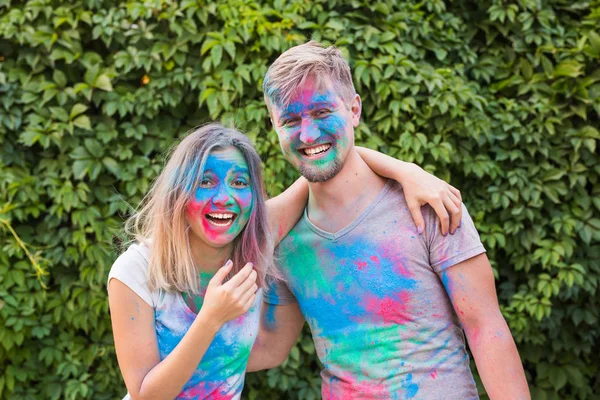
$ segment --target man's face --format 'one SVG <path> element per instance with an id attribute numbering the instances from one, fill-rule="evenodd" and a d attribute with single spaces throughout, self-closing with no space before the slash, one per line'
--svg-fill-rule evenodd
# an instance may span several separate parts
<path id="1" fill-rule="evenodd" d="M 300 87 L 292 98 L 288 106 L 284 107 L 273 103 L 271 112 L 273 123 L 278 134 L 281 148 L 286 159 L 293 164 L 309 182 L 324 182 L 334 177 L 342 168 L 348 154 L 354 143 L 354 129 L 358 124 L 360 116 L 360 98 L 357 94 L 350 104 L 345 104 L 329 78 L 322 79 L 320 85 L 313 77 L 309 77 L 304 85 Z"/>

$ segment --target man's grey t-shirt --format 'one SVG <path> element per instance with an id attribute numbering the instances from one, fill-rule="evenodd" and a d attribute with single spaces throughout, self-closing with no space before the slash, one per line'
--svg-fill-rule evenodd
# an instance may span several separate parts
<path id="1" fill-rule="evenodd" d="M 445 270 L 485 251 L 470 217 L 464 207 L 461 228 L 453 235 L 442 236 L 436 215 L 429 206 L 423 208 L 427 232 L 421 235 L 417 233 L 400 185 L 389 180 L 384 189 L 350 225 L 335 233 L 325 232 L 310 222 L 306 213 L 278 247 L 278 264 L 287 283 L 275 283 L 263 297 L 267 303 L 278 305 L 297 301 L 311 329 L 318 356 L 324 366 L 321 373 L 323 399 L 470 399 L 479 398 L 470 369 L 463 332 L 442 282 Z"/>

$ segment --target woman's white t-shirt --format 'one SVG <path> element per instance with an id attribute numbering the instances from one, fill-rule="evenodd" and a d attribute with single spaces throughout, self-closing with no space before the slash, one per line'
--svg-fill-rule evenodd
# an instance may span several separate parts
<path id="1" fill-rule="evenodd" d="M 183 388 L 177 399 L 209 399 L 224 400 L 239 399 L 243 388 L 246 367 L 250 353 L 258 332 L 260 305 L 262 301 L 262 289 L 259 289 L 254 303 L 247 313 L 234 320 L 227 322 L 218 332 L 210 345 L 193 375 Z M 108 280 L 117 279 L 126 285 L 154 309 L 156 336 L 161 361 L 175 348 L 190 327 L 196 315 L 188 306 L 180 293 L 170 293 L 160 290 L 151 292 L 148 287 L 148 270 L 149 250 L 147 246 L 133 243 L 114 263 L 109 274 Z M 201 278 L 201 290 L 204 294 L 209 281 Z M 129 393 L 124 399 L 130 399 Z"/>

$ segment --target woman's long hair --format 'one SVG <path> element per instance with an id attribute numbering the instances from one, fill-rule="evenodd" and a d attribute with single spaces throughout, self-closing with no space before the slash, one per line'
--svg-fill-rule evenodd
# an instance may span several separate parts
<path id="1" fill-rule="evenodd" d="M 253 207 L 247 224 L 233 242 L 232 260 L 234 264 L 231 274 L 235 274 L 248 262 L 253 262 L 258 275 L 257 280 L 260 287 L 264 286 L 265 274 L 279 275 L 275 272 L 272 258 L 273 250 L 273 242 L 267 221 L 264 185 L 261 170 L 261 159 L 248 138 L 237 130 L 228 128 L 218 123 L 211 123 L 195 129 L 175 147 L 164 169 L 155 181 L 136 212 L 126 221 L 126 231 L 138 241 L 147 245 L 150 249 L 149 272 L 149 286 L 151 290 L 161 289 L 169 292 L 173 291 L 195 293 L 199 292 L 199 275 L 193 261 L 189 238 L 190 227 L 186 218 L 186 209 L 202 179 L 204 167 L 209 153 L 213 150 L 235 147 L 241 151 L 248 166 L 253 199 Z"/>

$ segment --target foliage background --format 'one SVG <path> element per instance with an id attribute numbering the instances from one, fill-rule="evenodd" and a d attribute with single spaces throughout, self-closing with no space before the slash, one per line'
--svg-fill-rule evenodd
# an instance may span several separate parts
<path id="1" fill-rule="evenodd" d="M 0 0 L 0 358 L 0 399 L 115 399 L 125 394 L 113 348 L 105 287 L 106 275 L 117 254 L 118 234 L 131 206 L 137 204 L 160 169 L 164 152 L 191 126 L 217 118 L 248 132 L 264 157 L 267 185 L 273 195 L 294 179 L 295 173 L 283 160 L 262 99 L 261 80 L 269 64 L 285 49 L 312 38 L 339 46 L 349 58 L 364 105 L 363 122 L 357 132 L 357 142 L 419 164 L 460 188 L 494 264 L 502 308 L 518 343 L 535 399 L 599 399 L 600 340 L 598 283 L 600 278 L 600 165 L 597 153 L 600 106 L 600 1 L 565 0 L 396 1 L 351 0 L 202 1 L 192 0 L 103 1 Z M 282 368 L 248 376 L 245 396 L 264 399 L 319 397 L 319 366 L 307 331 Z M 28 243 L 28 255 L 17 237 Z"/>

